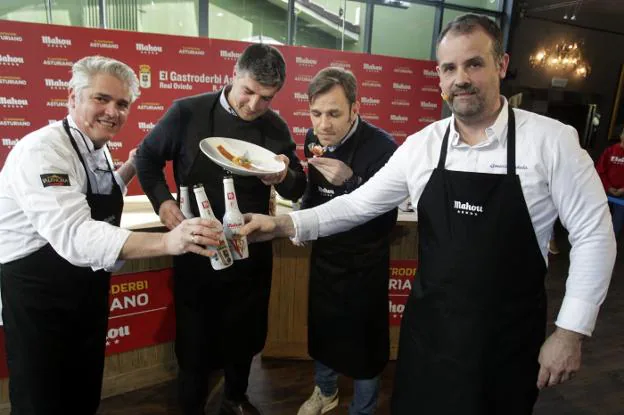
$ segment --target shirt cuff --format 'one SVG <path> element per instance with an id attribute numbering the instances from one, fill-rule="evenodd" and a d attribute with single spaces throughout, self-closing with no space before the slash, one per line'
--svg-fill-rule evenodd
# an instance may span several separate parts
<path id="1" fill-rule="evenodd" d="M 124 182 L 120 175 L 115 171 L 113 173 L 115 181 L 119 186 L 123 197 L 125 197 L 127 194 L 127 186 Z"/>
<path id="2" fill-rule="evenodd" d="M 131 231 L 126 229 L 116 228 L 117 231 L 114 235 L 114 239 L 107 248 L 104 256 L 98 260 L 102 261 L 97 265 L 91 267 L 95 271 L 102 269 L 112 271 L 117 270 L 119 257 L 122 249 L 131 233 Z"/>
<path id="3" fill-rule="evenodd" d="M 311 209 L 296 211 L 289 214 L 293 222 L 295 230 L 295 236 L 290 239 L 294 242 L 301 242 L 311 240 L 315 240 L 318 238 L 319 226 L 319 222 L 318 217 L 315 211 Z"/>
<path id="4" fill-rule="evenodd" d="M 590 337 L 594 329 L 600 306 L 578 299 L 565 296 L 563 300 L 557 319 L 555 323 L 558 327 L 586 335 Z"/>

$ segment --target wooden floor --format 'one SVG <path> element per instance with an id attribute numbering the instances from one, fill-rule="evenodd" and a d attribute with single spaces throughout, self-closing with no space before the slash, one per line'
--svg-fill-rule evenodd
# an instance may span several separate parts
<path id="1" fill-rule="evenodd" d="M 576 377 L 568 383 L 542 392 L 534 411 L 535 415 L 624 415 L 624 255 L 619 255 L 608 296 L 602 308 L 594 336 L 584 342 L 583 368 Z M 310 362 L 269 360 L 258 358 L 254 362 L 250 381 L 249 398 L 267 415 L 294 415 L 302 402 L 307 398 L 313 387 L 313 368 Z M 102 402 L 99 413 L 104 415 L 132 415 L 181 414 L 176 405 L 176 390 L 174 381 L 158 386 L 107 399 Z M 568 248 L 564 237 L 560 239 L 562 254 L 552 257 L 547 285 L 549 295 L 550 321 L 553 321 L 561 302 L 568 265 Z M 377 414 L 390 414 L 389 403 L 395 366 L 392 362 L 384 372 Z M 341 400 L 340 406 L 329 414 L 346 414 L 352 390 L 350 382 L 341 378 L 339 384 Z M 206 414 L 217 414 L 219 395 L 215 392 Z M 624 243 L 620 243 L 619 252 L 624 252 Z"/>

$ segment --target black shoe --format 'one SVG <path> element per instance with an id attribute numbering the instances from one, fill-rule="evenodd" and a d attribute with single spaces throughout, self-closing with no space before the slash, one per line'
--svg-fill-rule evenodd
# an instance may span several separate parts
<path id="1" fill-rule="evenodd" d="M 220 409 L 219 415 L 262 415 L 260 411 L 253 405 L 249 401 L 246 397 L 243 401 L 238 402 L 229 400 L 224 397 Z"/>

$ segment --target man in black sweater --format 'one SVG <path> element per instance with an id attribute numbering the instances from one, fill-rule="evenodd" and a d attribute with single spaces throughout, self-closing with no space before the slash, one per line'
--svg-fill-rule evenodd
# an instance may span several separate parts
<path id="1" fill-rule="evenodd" d="M 202 154 L 199 149 L 201 139 L 212 136 L 230 137 L 260 145 L 277 154 L 287 165 L 282 172 L 261 177 L 235 177 L 235 188 L 241 212 L 268 212 L 271 184 L 285 198 L 296 200 L 304 193 L 306 179 L 286 124 L 270 107 L 271 101 L 285 82 L 285 63 L 280 51 L 268 45 L 254 44 L 245 50 L 235 65 L 233 83 L 219 92 L 197 95 L 175 101 L 164 116 L 144 139 L 137 152 L 137 173 L 142 187 L 165 226 L 173 229 L 184 217 L 167 186 L 163 170 L 166 161 L 172 160 L 177 188 L 203 184 L 215 215 L 221 219 L 225 211 L 222 180 L 226 172 Z M 176 354 L 180 369 L 178 377 L 180 403 L 185 415 L 203 415 L 207 395 L 209 372 L 218 369 L 224 369 L 225 393 L 220 414 L 260 414 L 248 400 L 246 394 L 252 357 L 263 349 L 266 338 L 272 263 L 271 242 L 249 245 L 249 258 L 235 262 L 231 267 L 218 271 L 213 270 L 208 259 L 192 254 L 174 258 L 174 293 L 176 317 Z M 195 215 L 199 217 L 194 195 L 190 191 L 191 207 Z"/>
<path id="2" fill-rule="evenodd" d="M 389 234 L 396 222 L 397 210 L 393 209 L 388 212 L 348 231 L 321 238 L 314 242 L 310 263 L 308 331 L 308 350 L 315 363 L 315 387 L 311 396 L 299 409 L 298 415 L 320 415 L 338 406 L 337 377 L 339 373 L 354 378 L 354 395 L 349 410 L 350 414 L 374 414 L 379 388 L 379 375 L 389 359 L 388 298 L 389 262 Z M 305 149 L 309 164 L 308 183 L 302 203 L 303 208 L 318 206 L 336 197 L 354 190 L 369 179 L 386 163 L 397 147 L 392 137 L 386 132 L 364 121 L 358 116 L 357 83 L 353 74 L 341 68 L 330 67 L 320 71 L 311 82 L 308 89 L 312 127 L 306 135 Z"/>

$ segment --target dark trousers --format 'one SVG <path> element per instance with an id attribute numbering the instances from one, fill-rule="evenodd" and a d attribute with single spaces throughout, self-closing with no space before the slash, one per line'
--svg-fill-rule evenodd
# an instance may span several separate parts
<path id="1" fill-rule="evenodd" d="M 38 261 L 33 261 L 29 264 L 0 264 L 0 277 L 7 359 L 9 374 L 9 392 L 13 415 L 56 415 L 74 413 L 84 415 L 95 414 L 100 403 L 108 313 L 108 275 L 103 273 L 92 273 L 88 279 L 76 279 L 66 274 L 59 275 L 40 262 L 38 267 L 46 271 L 39 276 L 28 267 L 37 267 Z"/>
<path id="2" fill-rule="evenodd" d="M 203 415 L 207 397 L 210 372 L 206 371 L 184 370 L 181 368 L 178 375 L 178 389 L 180 404 L 185 415 Z M 224 372 L 225 386 L 224 395 L 226 399 L 233 401 L 241 401 L 245 399 L 252 360 L 253 356 L 243 358 L 237 362 L 228 363 L 224 365 Z"/>

